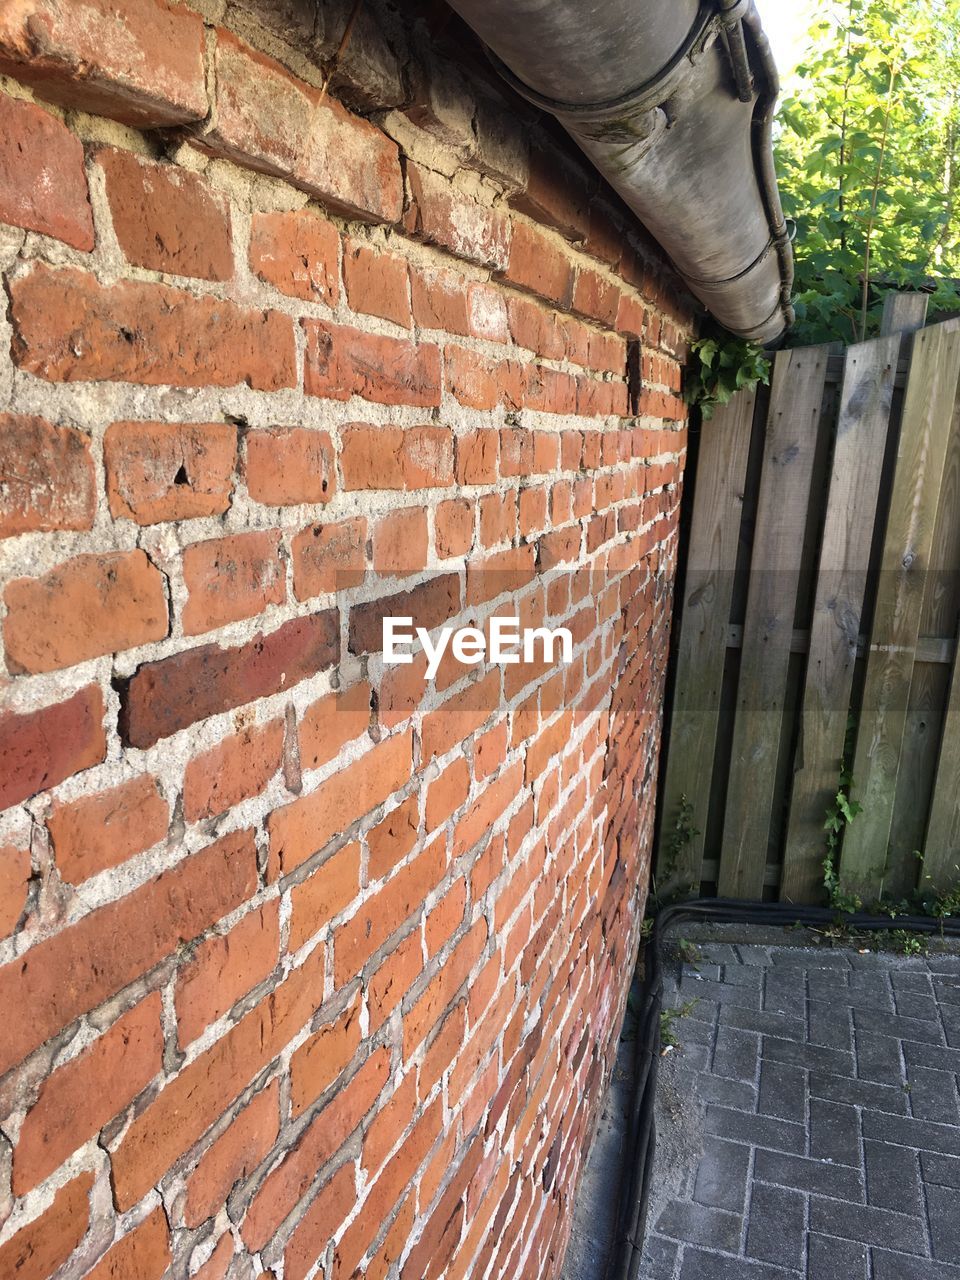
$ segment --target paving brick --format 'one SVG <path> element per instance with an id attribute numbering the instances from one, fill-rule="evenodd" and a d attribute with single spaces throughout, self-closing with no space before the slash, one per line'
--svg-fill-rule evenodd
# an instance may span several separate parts
<path id="1" fill-rule="evenodd" d="M 860 1136 L 858 1112 L 852 1107 L 820 1099 L 812 1099 L 810 1106 L 809 1128 L 810 1134 L 810 1145 L 809 1154 L 814 1158 L 852 1166 L 860 1166 Z"/>
<path id="2" fill-rule="evenodd" d="M 763 1009 L 772 1013 L 779 1013 L 801 1019 L 805 1015 L 806 993 L 806 984 L 789 969 L 772 968 L 765 971 L 763 987 Z"/>
<path id="3" fill-rule="evenodd" d="M 810 999 L 808 1003 L 808 1038 L 812 1043 L 824 1046 L 848 1051 L 853 1048 L 853 1033 L 849 1008 L 843 1003 Z"/>
<path id="4" fill-rule="evenodd" d="M 908 1097 L 902 1086 L 891 1086 L 813 1071 L 810 1075 L 809 1088 L 812 1096 L 883 1112 L 905 1115 L 908 1110 Z"/>
<path id="5" fill-rule="evenodd" d="M 953 1188 L 931 1185 L 926 1188 L 927 1207 L 933 1254 L 936 1259 L 952 1264 L 960 1264 L 960 1198 Z"/>
<path id="6" fill-rule="evenodd" d="M 952 1156 L 960 1156 L 960 1129 L 953 1127 L 909 1118 L 863 1113 L 862 1120 L 864 1137 Z"/>
<path id="7" fill-rule="evenodd" d="M 960 1280 L 960 1268 L 940 1261 L 928 1261 L 891 1252 L 873 1250 L 873 1280 Z"/>
<path id="8" fill-rule="evenodd" d="M 714 1074 L 752 1083 L 756 1081 L 760 1043 L 758 1035 L 726 1026 L 721 1026 L 717 1034 L 712 1067 Z"/>
<path id="9" fill-rule="evenodd" d="M 645 1280 L 674 1280 L 679 1252 L 679 1246 L 677 1242 L 653 1235 L 648 1238 L 645 1245 L 641 1269 L 641 1274 Z M 607 1265 L 607 1257 L 597 1257 L 598 1274 L 602 1274 L 599 1269 Z"/>
<path id="10" fill-rule="evenodd" d="M 908 1068 L 907 1074 L 909 1090 L 910 1111 L 914 1118 L 952 1125 L 960 1125 L 956 1077 L 949 1072 L 917 1066 Z"/>
<path id="11" fill-rule="evenodd" d="M 721 1255 L 695 1249 L 685 1251 L 679 1280 L 799 1280 L 800 1272 L 762 1263 L 756 1263 L 740 1258 L 725 1257 Z"/>
<path id="12" fill-rule="evenodd" d="M 894 1037 L 898 1039 L 924 1042 L 932 1044 L 943 1044 L 943 1036 L 938 1024 L 932 1024 L 921 1019 L 899 1017 L 878 1011 L 856 1007 L 854 1011 L 854 1024 L 857 1031 L 869 1031 L 881 1036 Z"/>
<path id="13" fill-rule="evenodd" d="M 737 1143 L 733 1143 L 717 1138 L 707 1138 L 704 1143 L 704 1150 L 698 1167 L 693 1196 L 699 1204 L 742 1214 L 745 1200 L 750 1162 L 750 1148 Z"/>
<path id="14" fill-rule="evenodd" d="M 802 1068 L 767 1060 L 763 1062 L 760 1077 L 760 1087 L 758 1109 L 760 1113 L 788 1121 L 803 1123 L 806 1117 L 806 1074 Z"/>
<path id="15" fill-rule="evenodd" d="M 881 1247 L 896 1248 L 903 1252 L 921 1254 L 926 1251 L 925 1229 L 921 1219 L 887 1210 L 813 1197 L 810 1203 L 810 1228 L 814 1231 Z"/>
<path id="16" fill-rule="evenodd" d="M 705 1126 L 707 1133 L 756 1146 L 793 1154 L 804 1154 L 806 1146 L 805 1127 L 764 1116 L 748 1115 L 717 1106 L 708 1106 L 706 1115 Z"/>
<path id="17" fill-rule="evenodd" d="M 657 1231 L 667 1237 L 721 1249 L 731 1252 L 739 1249 L 741 1230 L 741 1215 L 693 1203 L 675 1200 L 669 1203 L 661 1214 L 656 1224 Z"/>
<path id="18" fill-rule="evenodd" d="M 803 1267 L 804 1233 L 806 1213 L 805 1197 L 799 1192 L 757 1182 L 754 1186 L 750 1204 L 745 1253 L 756 1260 L 789 1266 L 799 1271 Z"/>
<path id="19" fill-rule="evenodd" d="M 860 1078 L 882 1084 L 895 1085 L 904 1083 L 899 1043 L 896 1039 L 859 1029 L 855 1035 L 857 1073 Z"/>
<path id="20" fill-rule="evenodd" d="M 884 1208 L 919 1216 L 923 1210 L 921 1194 L 919 1165 L 917 1153 L 906 1147 L 865 1139 L 863 1146 L 866 1180 L 867 1203 L 873 1207 Z"/>
<path id="21" fill-rule="evenodd" d="M 854 1057 L 851 1053 L 810 1045 L 801 1045 L 796 1042 L 768 1036 L 764 1038 L 762 1051 L 764 1058 L 843 1076 L 853 1076 Z"/>
<path id="22" fill-rule="evenodd" d="M 697 1094 L 704 1102 L 713 1103 L 743 1111 L 755 1111 L 757 1103 L 757 1089 L 754 1083 L 710 1074 L 701 1074 L 696 1086 Z"/>
<path id="23" fill-rule="evenodd" d="M 754 1178 L 760 1181 L 769 1182 L 803 1191 L 855 1202 L 862 1202 L 864 1198 L 864 1187 L 862 1174 L 857 1170 L 844 1166 L 831 1165 L 821 1160 L 758 1149 L 755 1156 Z"/>
<path id="24" fill-rule="evenodd" d="M 731 1005 L 722 1009 L 721 1021 L 727 1025 L 787 1040 L 803 1041 L 805 1037 L 805 1025 L 802 1019 L 759 1010 L 753 1010 Z"/>
<path id="25" fill-rule="evenodd" d="M 681 997 L 685 999 L 695 998 L 705 1001 L 714 1001 L 721 1004 L 759 1010 L 760 1006 L 760 991 L 746 987 L 732 986 L 724 982 L 716 982 L 690 975 L 681 980 Z"/>
<path id="26" fill-rule="evenodd" d="M 842 1240 L 812 1233 L 808 1237 L 808 1280 L 867 1280 L 869 1260 L 869 1251 L 866 1246 L 858 1242 Z"/>
<path id="27" fill-rule="evenodd" d="M 937 1185 L 960 1189 L 960 1157 L 951 1157 L 928 1152 L 920 1152 L 920 1158 L 924 1181 Z"/>
<path id="28" fill-rule="evenodd" d="M 960 1048 L 943 1048 L 925 1043 L 913 1042 L 904 1042 L 903 1050 L 908 1069 L 913 1066 L 927 1067 L 942 1070 L 960 1075 Z"/>

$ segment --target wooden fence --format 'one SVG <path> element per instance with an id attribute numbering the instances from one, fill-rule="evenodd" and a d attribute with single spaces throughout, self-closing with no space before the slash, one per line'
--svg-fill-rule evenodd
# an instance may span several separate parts
<path id="1" fill-rule="evenodd" d="M 843 882 L 868 898 L 903 895 L 927 879 L 940 889 L 960 883 L 960 663 L 955 662 L 960 601 L 960 319 L 923 328 L 927 303 L 916 295 L 894 295 L 888 302 L 881 338 L 841 351 L 821 346 L 777 354 L 770 388 L 740 395 L 703 427 L 696 459 L 685 569 L 678 605 L 673 694 L 668 720 L 657 868 L 660 890 L 690 887 L 727 897 L 815 902 L 823 899 L 824 820 L 836 797 L 844 756 L 862 812 L 844 832 L 840 868 Z"/>

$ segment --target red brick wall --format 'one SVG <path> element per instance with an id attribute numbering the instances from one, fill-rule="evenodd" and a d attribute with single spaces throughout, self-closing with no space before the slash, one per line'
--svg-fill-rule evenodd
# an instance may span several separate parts
<path id="1" fill-rule="evenodd" d="M 470 59 L 457 64 L 458 36 L 369 1 L 323 92 L 349 7 L 340 3 L 129 0 L 120 26 L 108 0 L 28 0 L 0 11 L 0 259 L 9 305 L 0 322 L 0 690 L 0 1275 L 81 1277 L 252 1277 L 554 1277 L 579 1173 L 613 1052 L 644 899 L 685 436 L 678 370 L 690 317 L 661 265 L 583 166 Z M 381 615 L 410 612 L 426 625 L 485 620 L 494 611 L 573 628 L 573 664 L 465 668 L 448 661 L 428 684 L 423 663 L 386 669 L 377 651 Z"/>

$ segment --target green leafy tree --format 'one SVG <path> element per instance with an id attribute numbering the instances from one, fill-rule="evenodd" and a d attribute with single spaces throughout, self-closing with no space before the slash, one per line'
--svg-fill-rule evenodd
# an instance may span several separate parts
<path id="1" fill-rule="evenodd" d="M 778 139 L 778 160 L 785 213 L 797 223 L 796 342 L 857 341 L 876 331 L 884 287 L 927 287 L 934 311 L 960 309 L 960 201 L 960 0 L 899 0 L 896 6 L 876 0 L 847 0 L 822 7 L 810 31 L 808 57 L 798 70 L 796 89 L 782 106 Z"/>

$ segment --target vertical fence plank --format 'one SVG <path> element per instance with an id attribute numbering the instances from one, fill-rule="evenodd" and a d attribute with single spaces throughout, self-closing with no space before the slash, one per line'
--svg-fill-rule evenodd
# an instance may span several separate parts
<path id="1" fill-rule="evenodd" d="M 814 606 L 780 892 L 783 901 L 815 902 L 821 881 L 825 845 L 824 816 L 837 790 L 849 710 L 872 538 L 900 344 L 899 334 L 851 347 L 846 356 Z"/>
<path id="2" fill-rule="evenodd" d="M 766 439 L 753 556 L 751 565 L 718 885 L 721 896 L 758 899 L 762 896 L 794 621 L 817 432 L 826 379 L 829 348 L 817 347 L 780 353 L 776 359 Z"/>
<path id="3" fill-rule="evenodd" d="M 678 642 L 677 667 L 665 776 L 661 799 L 662 815 L 658 855 L 658 874 L 662 891 L 699 884 L 717 732 L 727 633 L 738 550 L 744 484 L 755 406 L 755 394 L 742 391 L 704 426 L 698 459 L 696 487 Z M 678 851 L 672 848 L 671 835 L 684 798 L 693 806 L 692 824 L 697 834 Z"/>
<path id="4" fill-rule="evenodd" d="M 884 298 L 881 325 L 881 336 L 912 333 L 922 328 L 926 322 L 929 303 L 928 295 L 920 293 L 898 292 L 888 292 Z"/>
<path id="5" fill-rule="evenodd" d="M 915 339 L 903 413 L 889 517 L 885 538 L 854 761 L 855 796 L 864 811 L 845 834 L 840 868 L 845 885 L 868 897 L 880 894 L 886 869 L 909 694 L 918 640 L 925 574 L 929 566 L 939 497 L 960 372 L 960 322 L 952 321 L 919 332 Z"/>
<path id="6" fill-rule="evenodd" d="M 930 811 L 923 852 L 922 877 L 924 885 L 941 892 L 957 887 L 960 882 L 960 767 L 960 641 L 958 641 L 952 672 L 950 688 Z"/>

